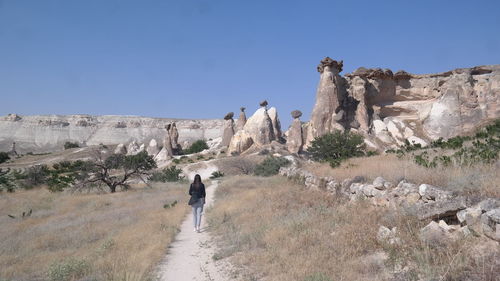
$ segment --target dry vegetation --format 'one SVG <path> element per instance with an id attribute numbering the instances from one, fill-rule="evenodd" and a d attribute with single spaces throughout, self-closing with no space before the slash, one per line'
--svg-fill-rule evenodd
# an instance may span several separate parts
<path id="1" fill-rule="evenodd" d="M 27 191 L 18 191 L 12 194 L 0 193 L 0 276 L 0 280 L 149 280 L 154 267 L 164 255 L 168 246 L 178 231 L 178 227 L 187 211 L 187 206 L 181 198 L 185 198 L 185 185 L 169 183 L 156 185 L 151 188 L 146 187 L 113 194 L 72 194 L 50 193 L 45 188 Z M 31 216 L 23 219 L 20 214 L 33 210 Z M 164 208 L 164 204 L 170 204 L 175 201 L 180 202 L 173 207 Z M 9 214 L 17 217 L 10 219 Z"/>
<path id="2" fill-rule="evenodd" d="M 499 163 L 490 165 L 486 164 L 479 164 L 472 167 L 448 167 L 426 168 L 417 164 L 408 156 L 400 158 L 393 154 L 388 154 L 369 157 L 351 158 L 342 163 L 341 167 L 333 168 L 327 163 L 312 162 L 304 164 L 303 168 L 319 176 L 325 177 L 330 176 L 338 180 L 359 176 L 363 176 L 368 180 L 372 180 L 381 175 L 385 179 L 397 183 L 403 179 L 416 183 L 425 183 L 446 188 L 466 194 L 500 198 L 500 183 Z"/>
<path id="3" fill-rule="evenodd" d="M 280 177 L 265 178 L 245 176 L 239 176 L 224 180 L 216 192 L 217 203 L 208 215 L 213 230 L 219 238 L 220 252 L 215 255 L 214 259 L 229 257 L 241 268 L 240 274 L 243 280 L 298 280 L 311 281 L 356 280 L 387 280 L 396 269 L 400 269 L 398 280 L 495 280 L 500 273 L 494 262 L 500 263 L 499 256 L 471 246 L 471 241 L 462 241 L 444 248 L 434 249 L 422 243 L 417 237 L 419 229 L 427 223 L 378 209 L 365 202 L 347 203 L 323 193 L 310 191 Z M 385 245 L 375 239 L 380 224 L 390 227 L 398 227 L 402 243 L 397 246 Z M 475 245 L 484 245 L 487 250 L 496 248 L 474 241 Z M 387 259 L 383 262 L 383 255 L 387 255 Z"/>

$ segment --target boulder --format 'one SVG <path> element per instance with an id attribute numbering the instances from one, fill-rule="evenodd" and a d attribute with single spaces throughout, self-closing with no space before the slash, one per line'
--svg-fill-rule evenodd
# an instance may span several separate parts
<path id="1" fill-rule="evenodd" d="M 236 124 L 236 131 L 242 130 L 244 128 L 244 124 L 245 126 L 247 120 L 245 112 L 245 107 L 241 107 L 240 110 L 240 114 Z"/>
<path id="2" fill-rule="evenodd" d="M 232 138 L 229 145 L 228 152 L 229 155 L 238 154 L 240 154 L 250 148 L 253 144 L 253 140 L 250 134 L 244 130 L 240 130 L 236 132 L 236 133 Z"/>
<path id="3" fill-rule="evenodd" d="M 443 228 L 441 224 L 434 222 L 436 221 L 431 221 L 428 225 L 421 229 L 419 236 L 420 240 L 432 247 L 442 247 L 446 246 L 453 241 L 453 237 L 447 229 Z"/>
<path id="4" fill-rule="evenodd" d="M 291 115 L 293 119 L 296 119 L 301 117 L 302 116 L 302 112 L 299 110 L 295 110 L 291 112 Z"/>
<path id="5" fill-rule="evenodd" d="M 481 221 L 483 228 L 483 233 L 488 237 L 494 240 L 499 241 L 500 241 L 500 208 L 496 208 L 485 213 L 481 215 Z"/>
<path id="6" fill-rule="evenodd" d="M 159 149 L 157 141 L 155 139 L 151 139 L 148 146 L 146 150 L 148 154 L 149 155 L 154 157 L 155 156 L 159 153 L 160 149 Z"/>
<path id="7" fill-rule="evenodd" d="M 407 210 L 411 214 L 416 215 L 420 220 L 429 219 L 434 219 L 445 218 L 449 217 L 456 216 L 457 212 L 466 208 L 467 207 L 465 198 L 460 196 L 454 198 L 438 201 L 419 202 L 412 206 L 408 206 Z"/>
<path id="8" fill-rule="evenodd" d="M 127 148 L 123 143 L 119 143 L 121 144 L 118 144 L 114 151 L 115 154 L 123 154 L 123 155 L 127 154 Z"/>
<path id="9" fill-rule="evenodd" d="M 170 155 L 167 148 L 163 147 L 160 151 L 154 158 L 154 160 L 158 163 L 163 163 L 167 161 L 172 158 L 172 157 L 171 153 Z"/>

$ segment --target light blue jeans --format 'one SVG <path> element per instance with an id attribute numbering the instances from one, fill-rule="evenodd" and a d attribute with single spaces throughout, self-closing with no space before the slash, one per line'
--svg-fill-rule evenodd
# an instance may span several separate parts
<path id="1" fill-rule="evenodd" d="M 198 202 L 192 205 L 193 217 L 194 228 L 199 228 L 201 224 L 201 220 L 203 209 L 203 204 L 202 200 L 199 200 Z"/>

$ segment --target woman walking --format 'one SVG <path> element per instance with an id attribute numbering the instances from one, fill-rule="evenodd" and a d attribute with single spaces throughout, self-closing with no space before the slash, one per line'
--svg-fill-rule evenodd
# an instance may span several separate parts
<path id="1" fill-rule="evenodd" d="M 201 176 L 198 174 L 196 174 L 193 183 L 190 185 L 189 194 L 191 197 L 188 204 L 192 206 L 193 213 L 194 231 L 196 232 L 200 232 L 201 217 L 203 210 L 203 206 L 205 203 L 206 192 L 205 191 L 205 187 L 201 180 Z"/>

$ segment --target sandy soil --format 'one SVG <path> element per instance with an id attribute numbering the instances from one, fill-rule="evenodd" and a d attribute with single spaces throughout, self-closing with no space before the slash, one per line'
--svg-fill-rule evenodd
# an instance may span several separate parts
<path id="1" fill-rule="evenodd" d="M 202 218 L 201 233 L 194 232 L 192 217 L 191 213 L 186 217 L 181 226 L 181 230 L 176 239 L 171 245 L 167 255 L 160 265 L 157 276 L 159 281 L 190 281 L 194 280 L 199 281 L 218 281 L 235 280 L 229 277 L 231 269 L 230 264 L 222 260 L 214 261 L 213 257 L 216 251 L 216 246 L 208 232 L 204 217 Z M 185 167 L 184 172 L 191 181 L 196 173 L 200 174 L 203 181 L 208 182 L 208 179 L 212 172 L 218 170 L 215 166 L 209 162 L 202 162 Z M 213 204 L 214 193 L 217 187 L 217 181 L 213 181 L 207 186 L 206 191 L 207 192 L 205 209 Z"/>

